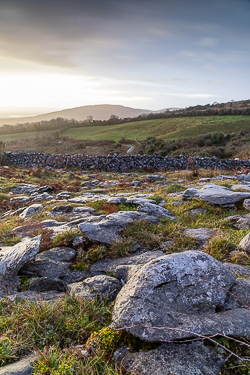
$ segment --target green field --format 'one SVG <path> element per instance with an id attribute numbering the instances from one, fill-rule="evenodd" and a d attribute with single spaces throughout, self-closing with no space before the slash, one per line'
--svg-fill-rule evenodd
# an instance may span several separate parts
<path id="1" fill-rule="evenodd" d="M 16 133 L 12 134 L 0 135 L 0 141 L 5 142 L 18 140 L 35 137 L 38 137 L 45 134 L 51 133 L 51 131 L 39 131 L 41 132 L 36 131 L 34 132 L 30 132 Z"/>
<path id="2" fill-rule="evenodd" d="M 207 133 L 217 132 L 221 132 L 225 134 L 232 133 L 236 133 L 243 129 L 250 129 L 250 116 L 216 116 L 192 117 L 174 118 L 150 120 L 134 122 L 124 124 L 103 126 L 91 126 L 79 128 L 72 128 L 63 133 L 64 136 L 79 140 L 112 140 L 119 141 L 123 136 L 125 139 L 138 140 L 142 140 L 148 137 L 157 137 L 166 140 L 170 140 L 184 138 L 188 138 Z"/>
<path id="3" fill-rule="evenodd" d="M 177 140 L 183 138 L 190 138 L 199 135 L 216 132 L 216 133 L 221 132 L 225 134 L 237 133 L 244 129 L 250 129 L 250 116 L 243 116 L 239 115 L 235 116 L 231 115 L 225 116 L 215 116 L 193 117 L 173 118 L 149 120 L 126 123 L 125 124 L 101 126 L 92 126 L 77 128 L 73 128 L 68 130 L 61 135 L 66 136 L 72 139 L 81 140 L 110 140 L 119 141 L 123 136 L 125 139 L 136 140 L 143 140 L 149 137 L 161 138 L 164 140 Z M 0 141 L 6 142 L 8 141 L 25 139 L 33 137 L 38 137 L 52 132 L 50 131 L 27 132 L 3 135 L 0 136 Z"/>

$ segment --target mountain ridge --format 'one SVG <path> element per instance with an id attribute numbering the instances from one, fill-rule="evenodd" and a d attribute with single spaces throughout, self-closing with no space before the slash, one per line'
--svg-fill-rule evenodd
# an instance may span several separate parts
<path id="1" fill-rule="evenodd" d="M 51 112 L 35 116 L 22 117 L 14 118 L 0 118 L 0 126 L 5 125 L 14 125 L 20 123 L 30 122 L 47 121 L 53 118 L 61 117 L 69 119 L 73 118 L 78 121 L 87 119 L 87 117 L 92 116 L 94 120 L 108 120 L 112 114 L 119 117 L 119 118 L 134 117 L 144 114 L 148 114 L 154 112 L 150 110 L 144 109 L 139 109 L 120 105 L 104 104 L 99 105 L 90 105 L 78 107 Z"/>

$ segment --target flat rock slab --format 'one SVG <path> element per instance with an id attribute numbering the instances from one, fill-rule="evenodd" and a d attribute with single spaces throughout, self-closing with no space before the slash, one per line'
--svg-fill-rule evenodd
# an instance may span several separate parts
<path id="1" fill-rule="evenodd" d="M 0 369 L 0 375 L 31 375 L 32 373 L 32 367 L 34 363 L 37 359 L 38 358 L 36 354 L 32 354 L 12 364 L 5 366 L 4 367 Z"/>
<path id="2" fill-rule="evenodd" d="M 189 236 L 195 239 L 200 242 L 202 242 L 206 241 L 210 238 L 214 236 L 215 236 L 218 231 L 219 230 L 214 230 L 207 228 L 199 228 L 197 229 L 188 229 L 184 230 L 184 234 L 185 236 Z"/>
<path id="3" fill-rule="evenodd" d="M 183 199 L 186 200 L 191 199 L 195 199 L 222 206 L 226 208 L 233 208 L 235 204 L 244 200 L 245 199 L 250 198 L 250 193 L 244 192 L 234 192 L 230 189 L 225 187 L 210 183 L 205 185 L 200 189 L 190 188 L 185 191 L 183 195 Z"/>
<path id="4" fill-rule="evenodd" d="M 17 302 L 26 301 L 31 302 L 52 301 L 56 301 L 60 298 L 64 297 L 66 293 L 60 293 L 56 291 L 37 292 L 33 291 L 23 291 L 25 292 L 21 292 L 9 295 L 6 298 L 13 302 Z"/>
<path id="5" fill-rule="evenodd" d="M 114 300 L 122 287 L 122 283 L 118 280 L 116 278 L 104 275 L 99 275 L 92 277 L 88 278 L 81 282 L 70 284 L 68 286 L 69 293 L 78 297 L 89 300 L 94 300 L 96 297 L 101 298 L 106 298 L 110 301 Z"/>
<path id="6" fill-rule="evenodd" d="M 219 262 L 207 254 L 199 251 L 188 251 L 181 253 L 163 256 L 146 264 L 141 268 L 140 272 L 134 275 L 122 289 L 117 297 L 113 312 L 112 319 L 113 324 L 126 330 L 144 341 L 155 342 L 193 337 L 197 335 L 211 335 L 223 333 L 239 337 L 250 337 L 250 311 L 242 307 L 227 311 L 225 305 L 228 291 L 235 283 L 236 278 L 230 271 Z"/>
<path id="7" fill-rule="evenodd" d="M 79 228 L 89 240 L 103 243 L 107 244 L 111 244 L 120 239 L 121 238 L 120 233 L 127 225 L 137 220 L 143 220 L 154 223 L 158 223 L 157 217 L 143 213 L 135 211 L 119 211 L 121 212 L 111 214 L 102 219 L 103 220 L 98 219 L 95 221 L 91 217 L 91 221 L 87 221 L 79 225 Z"/>
<path id="8" fill-rule="evenodd" d="M 250 183 L 249 185 L 243 184 L 236 184 L 238 185 L 233 185 L 231 188 L 231 190 L 236 191 L 243 191 L 241 190 L 246 191 L 250 191 Z"/>
<path id="9" fill-rule="evenodd" d="M 130 371 L 137 374 L 144 375 L 154 374 L 155 375 L 219 375 L 220 371 L 225 363 L 222 357 L 218 355 L 217 351 L 213 348 L 204 346 L 200 343 L 182 344 L 174 344 L 170 343 L 161 345 L 159 348 L 145 352 L 144 350 L 136 353 L 131 353 L 125 349 L 123 353 L 123 350 L 115 352 L 114 356 L 126 371 Z"/>

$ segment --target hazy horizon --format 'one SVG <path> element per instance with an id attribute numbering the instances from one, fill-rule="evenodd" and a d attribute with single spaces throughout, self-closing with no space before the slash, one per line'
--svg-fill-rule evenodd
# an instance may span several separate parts
<path id="1" fill-rule="evenodd" d="M 109 104 L 154 110 L 175 107 L 187 107 L 193 105 L 249 99 L 250 75 L 249 70 L 250 52 L 247 48 L 250 28 L 250 0 L 192 0 L 188 2 L 183 0 L 129 0 L 125 1 L 117 0 L 72 0 L 71 2 L 55 0 L 36 2 L 29 0 L 2 0 L 0 4 L 0 85 L 0 117 L 20 116 L 25 117 L 88 105 Z"/>

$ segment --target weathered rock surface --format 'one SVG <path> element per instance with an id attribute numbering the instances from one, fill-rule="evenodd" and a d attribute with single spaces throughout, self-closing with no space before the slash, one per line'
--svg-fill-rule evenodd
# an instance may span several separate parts
<path id="1" fill-rule="evenodd" d="M 218 375 L 224 364 L 223 358 L 218 354 L 216 350 L 210 347 L 207 347 L 200 343 L 183 344 L 179 345 L 177 344 L 167 343 L 161 345 L 159 348 L 145 352 L 145 351 L 130 353 L 127 349 L 114 352 L 114 356 L 126 371 L 130 371 L 137 374 L 144 375 L 154 374 L 155 375 Z"/>
<path id="2" fill-rule="evenodd" d="M 238 185 L 233 185 L 231 188 L 231 190 L 236 191 L 250 191 L 250 185 L 242 184 L 236 184 Z M 248 183 L 250 184 L 250 182 Z"/>
<path id="3" fill-rule="evenodd" d="M 56 301 L 60 298 L 65 296 L 65 293 L 62 293 L 55 291 L 38 292 L 34 291 L 23 291 L 25 292 L 21 292 L 13 294 L 7 296 L 8 299 L 13 302 L 24 301 L 24 300 L 29 302 L 44 301 Z"/>
<path id="4" fill-rule="evenodd" d="M 36 256 L 34 261 L 29 262 L 25 264 L 21 271 L 22 274 L 33 275 L 37 275 L 42 277 L 46 277 L 50 279 L 57 278 L 67 283 L 71 283 L 80 280 L 84 277 L 88 277 L 89 276 L 88 272 L 84 271 L 69 271 L 70 262 L 76 255 L 76 251 L 70 248 L 64 247 L 56 247 L 41 253 Z"/>
<path id="5" fill-rule="evenodd" d="M 250 253 L 250 231 L 240 242 L 238 246 L 239 246 L 240 249 L 242 249 L 248 253 Z"/>
<path id="6" fill-rule="evenodd" d="M 247 209 L 248 210 L 250 210 L 250 199 L 245 199 L 243 203 L 243 207 Z M 250 191 L 250 187 L 249 185 L 249 189 Z"/>
<path id="7" fill-rule="evenodd" d="M 16 362 L 12 364 L 5 366 L 2 368 L 0 368 L 0 375 L 31 375 L 32 373 L 32 367 L 34 363 L 38 358 L 36 354 L 32 354 L 28 356 L 27 356 Z"/>
<path id="8" fill-rule="evenodd" d="M 216 235 L 217 231 L 218 230 L 214 230 L 207 228 L 200 228 L 196 229 L 188 229 L 184 230 L 184 234 L 185 236 L 189 236 L 195 239 L 200 242 L 203 242 Z"/>
<path id="9" fill-rule="evenodd" d="M 158 218 L 166 218 L 171 220 L 175 220 L 176 218 L 173 217 L 170 211 L 164 208 L 154 204 L 149 203 L 145 203 L 147 204 L 140 205 L 138 209 L 138 212 L 143 212 L 149 215 L 152 215 L 157 217 Z"/>
<path id="10" fill-rule="evenodd" d="M 228 268 L 231 272 L 237 275 L 237 277 L 245 277 L 250 279 L 250 267 L 242 265 L 230 263 L 223 263 L 224 266 Z"/>
<path id="11" fill-rule="evenodd" d="M 66 283 L 61 280 L 57 278 L 52 278 L 43 277 L 39 278 L 35 278 L 37 279 L 31 281 L 28 286 L 28 290 L 37 292 L 52 291 L 62 292 L 66 292 Z"/>
<path id="12" fill-rule="evenodd" d="M 127 257 L 119 258 L 112 260 L 100 260 L 93 264 L 90 270 L 91 275 L 97 275 L 104 274 L 108 272 L 114 275 L 116 278 L 121 279 L 126 282 L 131 275 L 139 271 L 142 266 L 152 260 L 164 255 L 163 251 L 147 251 L 147 252 L 137 255 Z"/>
<path id="13" fill-rule="evenodd" d="M 182 198 L 186 200 L 191 199 L 195 199 L 222 206 L 226 208 L 232 208 L 236 205 L 234 204 L 242 201 L 247 198 L 250 198 L 250 193 L 242 192 L 234 192 L 230 189 L 225 187 L 210 183 L 205 185 L 200 189 L 190 188 L 185 191 Z"/>
<path id="14" fill-rule="evenodd" d="M 91 300 L 95 299 L 97 297 L 102 298 L 106 298 L 111 301 L 115 299 L 122 287 L 122 283 L 118 280 L 116 278 L 104 275 L 99 275 L 92 277 L 88 278 L 81 282 L 70 284 L 68 286 L 69 293 L 76 296 L 80 297 L 84 299 Z"/>
<path id="15" fill-rule="evenodd" d="M 236 177 L 238 181 L 239 182 L 245 184 L 250 183 L 250 174 L 239 174 L 241 175 L 237 175 Z"/>
<path id="16" fill-rule="evenodd" d="M 79 229 L 91 240 L 107 244 L 111 244 L 116 241 L 120 239 L 120 232 L 129 224 L 136 220 L 143 220 L 155 223 L 159 222 L 158 221 L 157 217 L 134 211 L 122 211 L 108 215 L 100 221 L 101 220 L 95 221 L 91 220 L 79 225 Z"/>
<path id="17" fill-rule="evenodd" d="M 234 227 L 240 230 L 243 230 L 250 229 L 250 216 L 246 215 L 233 215 L 226 218 L 224 219 L 232 222 Z"/>
<path id="18" fill-rule="evenodd" d="M 230 291 L 230 294 L 228 294 L 228 298 L 225 303 L 226 309 L 244 308 L 248 309 L 250 312 L 250 280 L 249 280 L 242 278 L 238 278 L 233 286 Z"/>
<path id="19" fill-rule="evenodd" d="M 30 206 L 25 209 L 19 216 L 24 219 L 30 218 L 32 215 L 42 210 L 43 209 L 43 205 L 41 204 L 34 204 Z"/>
<path id="20" fill-rule="evenodd" d="M 4 278 L 10 278 L 16 276 L 18 272 L 22 267 L 26 263 L 35 258 L 36 254 L 39 252 L 40 246 L 41 235 L 38 236 L 31 239 L 27 238 L 21 242 L 17 244 L 12 247 L 5 247 L 4 250 L 0 251 L 0 275 Z"/>
<path id="21" fill-rule="evenodd" d="M 250 337 L 250 310 L 241 308 L 225 311 L 226 291 L 231 289 L 235 282 L 235 276 L 219 262 L 207 254 L 197 251 L 187 251 L 187 252 L 163 256 L 146 264 L 137 275 L 133 276 L 123 288 L 117 297 L 112 318 L 113 324 L 125 329 L 143 340 L 154 342 L 190 337 L 197 335 L 211 335 L 224 332 L 228 335 L 244 337 Z M 159 327 L 158 330 L 152 327 Z"/>

